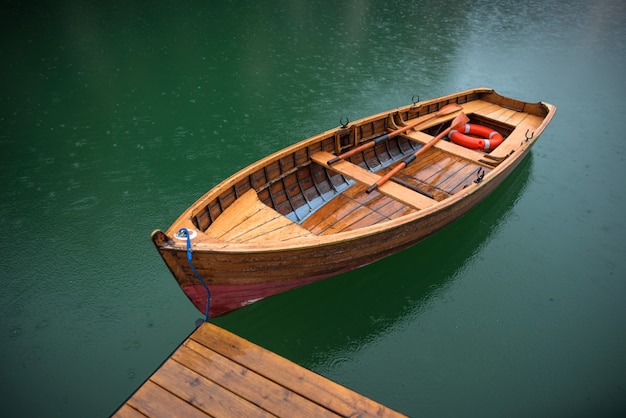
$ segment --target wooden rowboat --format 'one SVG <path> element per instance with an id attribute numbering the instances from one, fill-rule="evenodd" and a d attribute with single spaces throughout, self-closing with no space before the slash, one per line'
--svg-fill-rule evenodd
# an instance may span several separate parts
<path id="1" fill-rule="evenodd" d="M 476 88 L 384 112 L 345 124 L 285 148 L 252 164 L 218 184 L 194 203 L 164 232 L 156 229 L 151 237 L 161 256 L 185 293 L 197 308 L 209 317 L 221 315 L 269 296 L 362 266 L 403 250 L 459 218 L 488 196 L 519 164 L 553 117 L 557 107 L 544 102 L 530 103 L 504 97 L 487 88 Z M 471 124 L 501 136 L 494 150 L 472 149 L 447 140 L 450 130 L 461 131 L 468 117 Z M 485 141 L 466 135 L 463 139 L 485 148 Z"/>

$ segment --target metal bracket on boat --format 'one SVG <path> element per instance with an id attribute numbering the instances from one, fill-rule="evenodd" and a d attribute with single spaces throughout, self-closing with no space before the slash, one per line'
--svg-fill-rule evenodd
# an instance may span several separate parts
<path id="1" fill-rule="evenodd" d="M 192 229 L 182 228 L 173 235 L 177 239 L 185 241 L 186 241 L 188 237 L 190 240 L 194 239 L 197 235 L 197 231 L 196 231 Z"/>
<path id="2" fill-rule="evenodd" d="M 530 141 L 534 136 L 534 131 L 532 132 L 530 136 L 528 136 L 529 130 L 530 129 L 528 129 L 525 134 L 526 142 Z"/>
<path id="3" fill-rule="evenodd" d="M 418 94 L 417 98 L 417 102 L 415 99 L 415 95 L 413 95 L 411 101 L 412 101 L 414 106 L 416 106 L 420 101 L 420 97 Z"/>
<path id="4" fill-rule="evenodd" d="M 480 167 L 477 172 L 477 177 L 474 181 L 474 183 L 478 184 L 482 182 L 485 174 L 484 168 Z"/>
<path id="5" fill-rule="evenodd" d="M 343 117 L 341 117 L 340 120 L 340 124 L 343 129 L 345 129 L 347 128 L 349 123 L 350 123 L 349 118 L 346 117 L 346 121 L 347 122 L 343 123 Z"/>

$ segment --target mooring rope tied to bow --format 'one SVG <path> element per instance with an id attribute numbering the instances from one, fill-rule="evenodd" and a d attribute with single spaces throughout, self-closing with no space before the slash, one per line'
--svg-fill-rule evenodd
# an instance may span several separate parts
<path id="1" fill-rule="evenodd" d="M 207 292 L 207 301 L 205 313 L 205 322 L 208 322 L 209 316 L 210 298 L 211 296 L 210 291 L 208 286 L 202 277 L 196 269 L 193 264 L 192 257 L 192 253 L 191 240 L 189 231 L 185 228 L 181 228 L 179 231 L 179 235 L 186 237 L 187 247 L 187 259 L 190 267 L 196 276 L 204 287 Z"/>

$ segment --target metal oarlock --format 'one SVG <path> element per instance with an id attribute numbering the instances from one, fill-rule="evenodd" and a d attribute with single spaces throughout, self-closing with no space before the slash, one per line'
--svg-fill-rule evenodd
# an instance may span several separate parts
<path id="1" fill-rule="evenodd" d="M 529 130 L 528 128 L 525 134 L 526 142 L 527 142 L 532 139 L 533 139 L 534 135 L 534 131 L 532 132 L 530 136 L 528 136 Z"/>
<path id="2" fill-rule="evenodd" d="M 481 167 L 480 167 L 477 172 L 477 177 L 474 181 L 474 183 L 478 184 L 481 183 L 484 177 L 485 173 L 484 169 Z"/>

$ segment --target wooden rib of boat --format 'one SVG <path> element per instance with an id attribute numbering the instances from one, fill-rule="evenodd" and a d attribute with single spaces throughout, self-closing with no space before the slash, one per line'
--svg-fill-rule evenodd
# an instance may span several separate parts
<path id="1" fill-rule="evenodd" d="M 544 102 L 530 103 L 502 96 L 487 88 L 476 88 L 382 112 L 335 128 L 285 148 L 250 165 L 218 184 L 189 207 L 165 232 L 155 230 L 151 237 L 162 258 L 187 296 L 201 312 L 206 313 L 210 293 L 209 317 L 221 315 L 269 296 L 362 266 L 398 252 L 416 243 L 468 212 L 499 186 L 525 156 L 553 117 L 557 107 Z M 465 114 L 471 123 L 486 127 L 505 138 L 494 150 L 485 151 L 467 148 L 440 137 Z M 407 157 L 416 153 L 417 157 L 389 181 L 382 183 L 381 178 Z M 367 192 L 375 182 L 381 183 L 374 191 Z M 339 160 L 336 155 L 354 154 Z"/>

